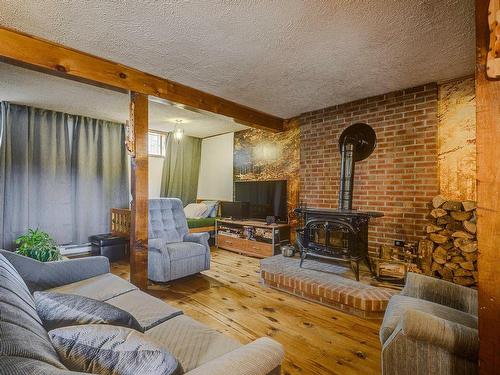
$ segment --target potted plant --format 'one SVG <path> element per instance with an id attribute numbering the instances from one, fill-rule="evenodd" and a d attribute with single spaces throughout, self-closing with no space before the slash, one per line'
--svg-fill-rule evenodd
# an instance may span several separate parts
<path id="1" fill-rule="evenodd" d="M 44 262 L 60 260 L 62 259 L 62 257 L 55 241 L 50 236 L 48 233 L 38 230 L 29 229 L 27 233 L 17 238 L 15 242 L 17 246 L 16 253 Z"/>

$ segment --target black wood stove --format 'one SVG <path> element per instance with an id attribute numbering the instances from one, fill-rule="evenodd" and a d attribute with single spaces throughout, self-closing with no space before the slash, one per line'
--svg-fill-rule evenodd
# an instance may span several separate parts
<path id="1" fill-rule="evenodd" d="M 349 263 L 353 269 L 357 280 L 359 281 L 359 263 L 364 260 L 373 274 L 368 255 L 368 227 L 369 219 L 384 216 L 379 212 L 365 212 L 352 209 L 352 198 L 355 163 L 365 159 L 373 152 L 376 144 L 376 136 L 374 130 L 366 124 L 354 124 L 343 131 L 339 139 L 339 146 L 341 154 L 341 170 L 338 209 L 312 208 L 301 207 L 295 210 L 303 222 L 303 227 L 297 230 L 297 240 L 301 257 L 300 268 L 307 257 L 313 257 L 321 259 L 330 259 Z"/>

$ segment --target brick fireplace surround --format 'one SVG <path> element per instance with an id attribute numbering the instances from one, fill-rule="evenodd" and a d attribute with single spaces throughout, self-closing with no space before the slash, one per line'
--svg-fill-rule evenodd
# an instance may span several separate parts
<path id="1" fill-rule="evenodd" d="M 439 187 L 437 175 L 437 111 L 438 89 L 436 83 L 403 90 L 306 113 L 300 116 L 299 121 L 301 126 L 300 159 L 300 201 L 310 207 L 336 208 L 339 188 L 340 155 L 338 144 L 338 138 L 343 129 L 356 122 L 364 122 L 373 127 L 377 136 L 377 146 L 373 154 L 367 159 L 356 164 L 353 200 L 353 208 L 365 211 L 381 211 L 386 216 L 370 221 L 369 234 L 370 251 L 374 251 L 381 244 L 392 244 L 394 240 L 401 239 L 409 241 L 417 241 L 425 236 L 424 229 L 429 211 L 427 205 L 438 192 Z"/>

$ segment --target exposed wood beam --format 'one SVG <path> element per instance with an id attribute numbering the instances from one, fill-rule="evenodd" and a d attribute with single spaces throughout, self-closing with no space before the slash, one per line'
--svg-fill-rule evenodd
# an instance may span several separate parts
<path id="1" fill-rule="evenodd" d="M 499 275 L 500 263 L 500 146 L 500 81 L 492 81 L 487 79 L 486 68 L 486 61 L 488 50 L 488 0 L 476 0 L 476 98 L 477 150 L 478 202 L 478 218 L 477 229 L 479 256 L 478 261 L 479 280 L 478 285 L 479 304 L 478 308 L 479 318 L 479 333 L 480 343 L 479 364 L 480 374 L 490 374 L 497 373 L 500 366 L 500 279 Z"/>
<path id="2" fill-rule="evenodd" d="M 130 95 L 130 127 L 134 136 L 134 146 L 135 154 L 131 158 L 131 191 L 132 195 L 131 216 L 130 245 L 130 281 L 143 290 L 147 289 L 148 277 L 148 136 L 148 96 L 143 94 L 132 92 Z"/>
<path id="3" fill-rule="evenodd" d="M 120 64 L 45 40 L 0 26 L 0 58 L 8 62 L 20 64 L 57 75 L 122 90 L 127 90 L 158 97 L 196 108 L 227 116 L 251 126 L 275 132 L 283 131 L 283 119 L 181 84 L 167 79 L 158 77 Z"/>

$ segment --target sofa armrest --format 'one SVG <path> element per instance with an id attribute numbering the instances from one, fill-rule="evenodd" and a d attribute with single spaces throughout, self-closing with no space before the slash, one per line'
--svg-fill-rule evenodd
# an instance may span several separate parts
<path id="1" fill-rule="evenodd" d="M 256 340 L 244 346 L 227 353 L 204 364 L 197 368 L 186 373 L 186 375 L 218 375 L 222 374 L 241 375 L 261 375 L 268 374 L 280 366 L 284 356 L 284 351 L 282 345 L 269 338 L 265 337 Z"/>
<path id="2" fill-rule="evenodd" d="M 425 312 L 417 310 L 407 310 L 403 316 L 395 331 L 388 340 L 400 332 L 407 336 L 416 340 L 440 347 L 454 355 L 465 358 L 472 361 L 478 360 L 479 343 L 478 330 L 470 327 L 464 326 L 458 323 L 446 320 Z"/>
<path id="3" fill-rule="evenodd" d="M 101 256 L 95 256 L 83 258 L 48 262 L 43 262 L 11 252 L 5 251 L 1 252 L 16 269 L 27 285 L 31 292 L 49 289 L 79 281 L 110 272 L 110 267 L 108 258 Z"/>
<path id="4" fill-rule="evenodd" d="M 198 233 L 189 233 L 184 236 L 183 241 L 184 242 L 191 242 L 198 243 L 205 246 L 209 247 L 208 242 L 210 235 L 208 232 L 202 232 Z"/>
<path id="5" fill-rule="evenodd" d="M 423 275 L 409 272 L 407 275 L 406 283 L 401 293 L 403 295 L 421 299 L 447 306 L 477 316 L 477 291 L 473 289 L 462 286 L 446 281 Z"/>

